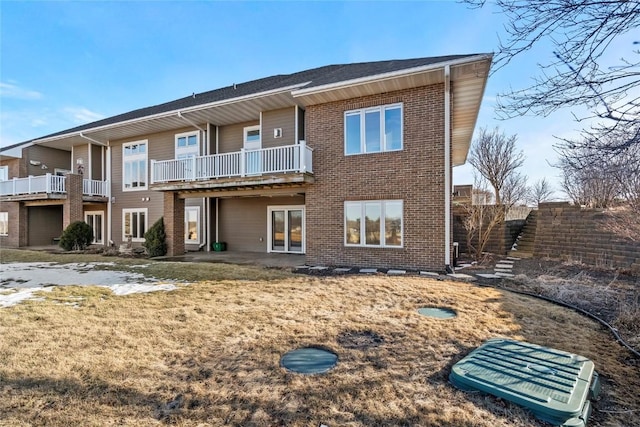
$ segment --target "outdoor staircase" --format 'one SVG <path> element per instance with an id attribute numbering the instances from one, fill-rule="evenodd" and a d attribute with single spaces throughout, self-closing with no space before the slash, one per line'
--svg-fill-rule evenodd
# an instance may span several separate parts
<path id="1" fill-rule="evenodd" d="M 537 210 L 532 210 L 527 217 L 524 225 L 512 248 L 509 252 L 510 256 L 521 258 L 530 258 L 533 256 L 536 232 L 537 224 Z"/>

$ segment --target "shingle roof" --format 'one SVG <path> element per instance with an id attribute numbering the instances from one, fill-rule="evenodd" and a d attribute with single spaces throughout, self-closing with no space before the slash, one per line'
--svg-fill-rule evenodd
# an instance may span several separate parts
<path id="1" fill-rule="evenodd" d="M 455 55 L 409 59 L 330 65 L 285 75 L 277 75 L 237 84 L 189 96 L 168 102 L 131 111 L 44 136 L 36 139 L 52 137 L 87 130 L 98 127 L 183 109 L 272 90 L 304 84 L 304 89 L 314 87 L 347 81 L 355 79 L 445 62 L 467 57 L 475 56 L 476 54 Z M 0 148 L 1 152 L 10 147 Z"/>

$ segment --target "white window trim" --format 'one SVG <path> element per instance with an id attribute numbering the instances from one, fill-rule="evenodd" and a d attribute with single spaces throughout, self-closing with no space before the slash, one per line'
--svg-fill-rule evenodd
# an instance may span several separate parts
<path id="1" fill-rule="evenodd" d="M 92 242 L 92 244 L 104 244 L 105 218 L 105 212 L 103 211 L 85 211 L 84 214 L 84 219 L 86 223 L 87 221 L 87 216 L 90 215 L 95 215 L 93 216 L 99 215 L 102 217 L 101 224 L 101 234 L 102 238 L 100 241 L 96 240 L 96 237 L 94 233 L 94 238 Z"/>
<path id="2" fill-rule="evenodd" d="M 191 131 L 187 132 L 176 134 L 174 139 L 175 143 L 174 157 L 175 159 L 179 159 L 181 155 L 187 155 L 190 157 L 193 153 L 196 157 L 200 155 L 200 131 Z M 190 136 L 196 136 L 196 147 L 185 146 L 187 147 L 178 147 L 178 139 L 183 137 L 187 138 Z"/>
<path id="3" fill-rule="evenodd" d="M 345 111 L 343 116 L 344 130 L 343 128 L 344 148 L 344 155 L 349 156 L 390 152 L 402 151 L 404 147 L 404 112 L 403 103 L 386 104 L 377 106 Z M 394 149 L 387 149 L 386 138 L 384 112 L 386 109 L 390 109 L 400 107 L 401 122 L 400 127 L 400 148 Z M 366 152 L 366 145 L 365 118 L 366 112 L 377 111 L 380 113 L 380 141 L 381 147 L 380 151 Z M 347 116 L 357 114 L 360 118 L 360 151 L 356 153 L 347 153 Z"/>
<path id="4" fill-rule="evenodd" d="M 201 240 L 201 227 L 200 206 L 185 206 L 185 244 L 200 244 Z M 186 235 L 188 230 L 187 223 L 188 217 L 187 212 L 191 210 L 192 211 L 196 211 L 197 213 L 196 219 L 197 239 L 189 239 Z"/>
<path id="5" fill-rule="evenodd" d="M 358 247 L 381 248 L 400 249 L 404 248 L 404 231 L 405 227 L 404 210 L 404 205 L 403 200 L 393 199 L 389 199 L 387 200 L 372 200 L 350 201 L 345 201 L 343 211 L 343 241 L 345 247 Z M 386 245 L 385 231 L 386 203 L 389 202 L 400 203 L 402 212 L 402 226 L 400 234 L 401 245 Z M 365 209 L 365 205 L 375 203 L 380 203 L 380 244 L 376 245 L 370 244 L 366 244 L 366 232 Z M 361 219 L 360 228 L 360 244 L 347 243 L 347 237 L 346 233 L 347 227 L 347 218 L 346 214 L 348 205 L 358 205 L 360 208 Z"/>
<path id="6" fill-rule="evenodd" d="M 9 226 L 9 221 L 8 212 L 0 212 L 0 222 L 6 222 L 7 225 L 6 230 L 7 230 L 6 233 L 0 232 L 0 236 L 8 236 Z"/>
<path id="7" fill-rule="evenodd" d="M 267 206 L 267 253 L 281 253 L 304 254 L 306 253 L 306 212 L 305 205 L 274 205 L 270 206 Z M 273 249 L 272 240 L 272 230 L 273 226 L 272 221 L 272 211 L 282 210 L 286 211 L 293 210 L 302 210 L 302 243 L 301 252 L 289 251 L 281 251 Z M 285 232 L 285 247 L 288 246 L 288 234 Z M 287 223 L 284 229 L 288 229 L 288 216 L 285 214 L 285 220 Z"/>
<path id="8" fill-rule="evenodd" d="M 122 191 L 125 192 L 143 191 L 148 189 L 149 183 L 149 166 L 148 162 L 149 148 L 148 140 L 140 140 L 124 143 L 122 146 Z M 125 184 L 125 164 L 127 160 L 132 161 L 138 161 L 142 159 L 144 159 L 145 163 L 145 187 L 126 188 Z M 145 153 L 126 157 L 125 154 L 125 147 L 133 145 L 138 145 L 140 144 L 145 144 Z"/>
<path id="9" fill-rule="evenodd" d="M 4 165 L 6 166 L 0 166 L 0 181 L 4 181 L 9 180 L 9 170 L 8 166 Z"/>
<path id="10" fill-rule="evenodd" d="M 248 126 L 243 128 L 243 143 L 249 142 L 247 140 L 248 136 L 248 132 L 258 130 L 259 132 L 259 140 L 261 143 L 262 137 L 261 126 L 259 125 L 255 125 L 251 126 Z"/>
<path id="11" fill-rule="evenodd" d="M 135 213 L 144 212 L 145 216 L 145 222 L 144 226 L 145 232 L 149 229 L 148 223 L 149 221 L 148 212 L 148 208 L 126 208 L 122 210 L 122 235 L 123 241 L 127 241 L 128 237 L 125 233 L 125 217 L 127 213 Z M 136 237 L 132 237 L 132 242 L 145 242 L 144 235 L 143 233 L 143 237 L 138 238 Z"/>

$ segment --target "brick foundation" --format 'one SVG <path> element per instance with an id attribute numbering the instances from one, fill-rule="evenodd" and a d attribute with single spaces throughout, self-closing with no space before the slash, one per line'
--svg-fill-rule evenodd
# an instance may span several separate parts
<path id="1" fill-rule="evenodd" d="M 179 199 L 177 193 L 171 192 L 164 192 L 164 221 L 167 244 L 167 256 L 174 256 L 181 255 L 185 253 L 184 232 L 185 199 Z"/>

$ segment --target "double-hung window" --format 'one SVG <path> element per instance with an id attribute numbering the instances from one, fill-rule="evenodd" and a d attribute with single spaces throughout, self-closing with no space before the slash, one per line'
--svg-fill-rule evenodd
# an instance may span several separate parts
<path id="1" fill-rule="evenodd" d="M 372 201 L 346 201 L 344 206 L 345 218 L 345 246 L 353 246 L 394 247 L 403 247 L 403 200 L 376 200 Z"/>
<path id="2" fill-rule="evenodd" d="M 8 236 L 8 212 L 0 212 L 0 236 Z"/>
<path id="3" fill-rule="evenodd" d="M 345 154 L 349 155 L 403 150 L 403 104 L 398 103 L 355 110 L 345 111 L 344 116 L 345 129 L 344 133 L 345 143 Z"/>
<path id="4" fill-rule="evenodd" d="M 123 191 L 131 191 L 147 189 L 147 140 L 128 143 L 123 145 Z"/>
<path id="5" fill-rule="evenodd" d="M 141 208 L 137 209 L 123 209 L 123 240 L 127 240 L 130 235 L 133 242 L 140 242 L 144 241 L 144 235 L 148 227 L 147 221 L 148 215 L 148 208 Z"/>

